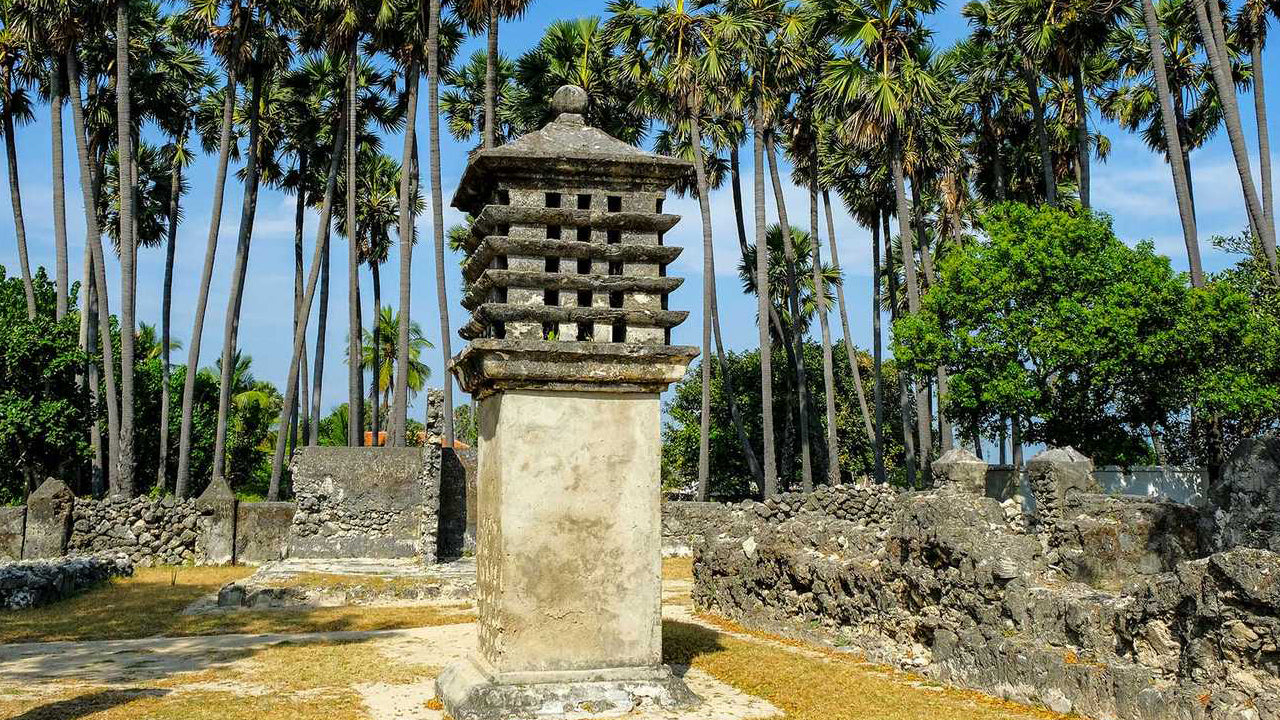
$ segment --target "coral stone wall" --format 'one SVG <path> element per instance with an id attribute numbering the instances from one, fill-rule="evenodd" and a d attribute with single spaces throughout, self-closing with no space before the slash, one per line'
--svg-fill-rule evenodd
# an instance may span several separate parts
<path id="1" fill-rule="evenodd" d="M 133 564 L 123 555 L 104 556 L 95 557 L 67 558 L 52 560 L 36 560 L 11 563 L 0 565 L 0 610 L 8 610 L 28 608 L 59 600 L 99 584 L 113 577 L 133 575 Z"/>
<path id="2" fill-rule="evenodd" d="M 181 564 L 197 561 L 197 546 L 200 512 L 194 500 L 178 501 L 170 497 L 158 500 L 144 497 L 129 499 L 108 497 L 102 500 L 77 498 L 74 505 L 71 535 L 67 547 L 67 555 L 86 555 L 110 551 L 122 553 L 135 564 L 144 566 Z"/>
<path id="3" fill-rule="evenodd" d="M 1052 532 L 1030 532 L 995 501 L 948 489 L 895 496 L 884 524 L 842 519 L 821 510 L 803 509 L 780 520 L 757 517 L 708 536 L 695 549 L 695 600 L 700 606 L 747 623 L 818 635 L 837 645 L 856 645 L 876 660 L 909 668 L 946 682 L 1089 717 L 1140 720 L 1160 718 L 1277 720 L 1280 708 L 1280 554 L 1242 547 L 1195 560 L 1195 515 L 1149 501 L 1069 495 Z M 1080 559 L 1093 554 L 1094 565 Z"/>

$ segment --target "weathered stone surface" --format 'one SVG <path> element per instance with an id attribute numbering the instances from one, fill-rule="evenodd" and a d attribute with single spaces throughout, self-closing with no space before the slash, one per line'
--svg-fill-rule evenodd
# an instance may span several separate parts
<path id="1" fill-rule="evenodd" d="M 988 467 L 986 463 L 978 458 L 970 451 L 957 447 L 944 453 L 930 464 L 935 486 L 953 485 L 961 491 L 981 496 L 986 494 L 986 478 Z"/>
<path id="2" fill-rule="evenodd" d="M 1095 493 L 1100 489 L 1092 476 L 1093 462 L 1072 448 L 1047 448 L 1026 463 L 1026 472 L 1028 483 L 1036 504 L 1036 517 L 1044 527 L 1050 528 L 1062 517 L 1062 508 L 1068 496 L 1076 492 Z"/>
<path id="3" fill-rule="evenodd" d="M 238 503 L 236 510 L 235 558 L 237 564 L 258 564 L 287 558 L 289 537 L 296 509 L 295 502 L 265 502 L 249 503 Z"/>
<path id="4" fill-rule="evenodd" d="M 1055 547 L 1018 527 L 995 501 L 943 490 L 897 496 L 891 524 L 883 531 L 811 511 L 778 521 L 764 519 L 708 537 L 695 550 L 695 602 L 717 612 L 749 622 L 818 632 L 838 643 L 859 645 L 874 659 L 928 674 L 942 681 L 1089 717 L 1147 720 L 1158 718 L 1280 718 L 1280 670 L 1275 650 L 1280 644 L 1280 554 L 1243 548 L 1197 560 L 1177 561 L 1194 552 L 1193 509 L 1133 498 L 1105 498 L 1079 493 L 1067 497 Z M 1121 591 L 1071 581 L 1084 573 L 1072 554 L 1112 552 L 1112 574 L 1130 568 Z"/>
<path id="5" fill-rule="evenodd" d="M 291 556 L 305 558 L 338 558 L 357 557 L 380 558 L 417 557 L 433 562 L 435 554 L 436 487 L 438 475 L 428 455 L 438 456 L 438 446 L 434 453 L 424 453 L 423 448 L 353 448 L 307 447 L 299 450 L 293 461 L 292 474 L 297 511 L 294 518 L 289 541 Z"/>
<path id="6" fill-rule="evenodd" d="M 692 548 L 702 542 L 705 537 L 723 532 L 730 523 L 743 521 L 748 515 L 750 504 L 733 505 L 713 502 L 663 501 L 662 506 L 662 548 L 664 556 L 687 556 L 692 554 Z"/>
<path id="7" fill-rule="evenodd" d="M 21 505 L 14 507 L 0 507 L 0 560 L 16 560 L 21 558 L 25 531 L 26 507 Z"/>
<path id="8" fill-rule="evenodd" d="M 1269 436 L 1261 438 L 1245 440 L 1235 449 L 1224 468 L 1222 480 L 1210 490 L 1211 499 L 1216 509 L 1211 519 L 1212 543 L 1215 549 L 1224 550 L 1236 547 L 1255 547 L 1280 552 L 1280 436 Z"/>
<path id="9" fill-rule="evenodd" d="M 93 557 L 66 558 L 54 560 L 35 560 L 0 564 L 0 609 L 9 610 L 33 607 L 60 600 L 97 585 L 113 577 L 133 575 L 133 564 L 123 555 L 104 555 Z"/>
<path id="10" fill-rule="evenodd" d="M 156 499 L 144 497 L 128 498 L 109 496 L 101 500 L 78 498 L 75 504 L 73 525 L 67 552 L 73 555 L 85 555 L 109 552 L 122 554 L 137 566 L 176 565 L 199 561 L 198 550 L 200 535 L 201 510 L 193 499 L 179 502 L 171 497 Z"/>
<path id="11" fill-rule="evenodd" d="M 642 392 L 659 392 L 682 377 L 689 363 L 698 353 L 696 348 L 683 346 L 641 345 L 627 343 L 605 344 L 592 342 L 476 339 L 452 361 L 451 367 L 464 389 L 481 397 L 496 390 L 548 389 L 627 393 Z"/>
<path id="12" fill-rule="evenodd" d="M 437 549 L 437 560 L 452 560 L 463 556 L 467 529 L 467 509 L 468 473 L 472 475 L 471 482 L 473 486 L 475 467 L 473 454 L 470 471 L 458 450 L 450 448 L 442 448 L 440 460 L 439 503 Z"/>
<path id="13" fill-rule="evenodd" d="M 54 478 L 48 478 L 28 499 L 26 518 L 26 535 L 23 550 L 23 559 L 55 558 L 65 554 L 71 531 L 73 509 L 76 503 L 74 494 L 63 482 Z"/>
<path id="14" fill-rule="evenodd" d="M 1199 528 L 1201 515 L 1198 508 L 1182 504 L 1133 496 L 1114 496 L 1080 493 L 1066 499 L 1062 517 L 1053 530 L 1053 561 L 1073 579 L 1098 587 L 1118 589 L 1127 581 L 1137 577 L 1173 571 L 1179 563 L 1203 556 Z"/>
<path id="15" fill-rule="evenodd" d="M 198 556 L 201 563 L 215 565 L 229 564 L 235 561 L 237 500 L 226 479 L 219 479 L 210 483 L 197 502 L 200 511 Z"/>
<path id="16" fill-rule="evenodd" d="M 621 673 L 583 672 L 578 679 L 560 678 L 520 683 L 493 683 L 484 670 L 468 662 L 448 666 L 437 680 L 437 695 L 449 699 L 449 715 L 456 720 L 521 720 L 534 717 L 611 717 L 637 712 L 683 708 L 697 704 L 699 700 L 668 668 L 657 668 L 647 673 L 639 669 L 629 669 Z"/>

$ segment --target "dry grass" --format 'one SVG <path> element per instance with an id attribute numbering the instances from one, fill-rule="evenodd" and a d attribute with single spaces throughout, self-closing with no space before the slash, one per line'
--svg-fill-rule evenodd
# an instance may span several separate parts
<path id="1" fill-rule="evenodd" d="M 662 568 L 662 580 L 676 580 L 691 581 L 693 576 L 692 573 L 693 561 L 693 557 L 668 557 L 663 559 Z"/>
<path id="2" fill-rule="evenodd" d="M 400 663 L 390 659 L 369 642 L 320 642 L 312 643 L 287 643 L 266 648 L 229 666 L 123 688 L 74 686 L 59 688 L 51 695 L 0 695 L 0 716 L 25 720 L 63 720 L 67 718 L 91 718 L 95 720 L 132 720 L 139 717 L 158 720 L 255 720 L 277 718 L 340 720 L 367 720 L 366 708 L 355 686 L 364 683 L 409 683 L 436 676 L 437 668 Z"/>
<path id="3" fill-rule="evenodd" d="M 118 579 L 70 599 L 48 606 L 7 613 L 0 627 L 0 643 L 101 640 L 243 633 L 293 633 L 347 630 L 385 630 L 471 622 L 475 617 L 465 604 L 428 607 L 345 607 L 312 609 L 254 610 L 183 616 L 180 611 L 196 600 L 217 591 L 223 585 L 253 573 L 252 567 L 183 567 L 179 568 L 140 568 L 132 578 Z"/>
<path id="4" fill-rule="evenodd" d="M 779 643 L 740 639 L 696 624 L 666 621 L 663 634 L 664 662 L 691 665 L 742 691 L 761 697 L 783 710 L 789 720 L 938 720 L 945 718 L 964 718 L 968 720 L 1046 720 L 1065 717 L 1046 711 L 1029 708 L 973 692 L 943 688 L 931 682 L 861 662 L 858 657 L 806 645 L 801 652 Z"/>

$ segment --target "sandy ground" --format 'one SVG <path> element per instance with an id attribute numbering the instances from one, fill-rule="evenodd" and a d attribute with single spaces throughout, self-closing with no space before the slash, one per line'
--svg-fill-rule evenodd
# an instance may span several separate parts
<path id="1" fill-rule="evenodd" d="M 180 680 L 183 673 L 233 670 L 238 663 L 251 663 L 253 654 L 278 643 L 360 642 L 372 645 L 389 660 L 408 665 L 442 667 L 464 657 L 475 645 L 475 624 L 458 624 L 405 630 L 262 635 L 229 635 L 183 638 L 157 638 L 115 641 L 39 643 L 0 645 L 0 692 L 7 686 L 29 693 L 39 686 L 49 686 L 50 695 L 66 684 L 112 686 L 137 685 L 161 681 Z M 676 667 L 696 694 L 705 700 L 698 708 L 686 712 L 636 713 L 626 716 L 635 720 L 748 720 L 778 716 L 781 712 L 765 701 L 745 694 L 700 671 Z M 352 686 L 362 697 L 372 720 L 441 720 L 443 713 L 424 707 L 434 696 L 434 677 L 424 677 L 412 683 L 365 683 Z M 242 695 L 260 694 L 266 690 L 243 682 L 203 680 L 175 686 L 174 691 L 220 690 Z M 669 614 L 685 621 L 694 621 L 685 607 L 672 605 Z"/>

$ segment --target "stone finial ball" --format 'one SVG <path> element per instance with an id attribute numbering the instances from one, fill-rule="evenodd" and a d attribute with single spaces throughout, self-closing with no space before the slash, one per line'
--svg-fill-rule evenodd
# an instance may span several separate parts
<path id="1" fill-rule="evenodd" d="M 552 107 L 556 112 L 582 115 L 586 113 L 588 102 L 587 92 L 583 88 L 573 85 L 566 85 L 560 87 L 553 96 Z"/>

